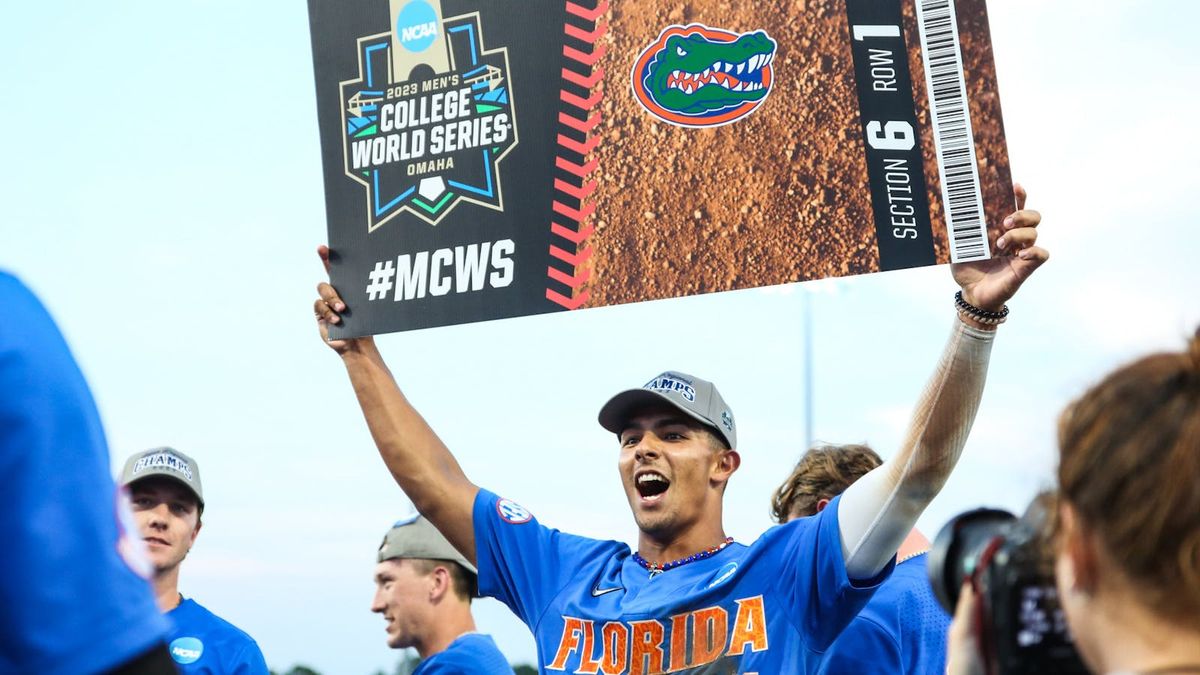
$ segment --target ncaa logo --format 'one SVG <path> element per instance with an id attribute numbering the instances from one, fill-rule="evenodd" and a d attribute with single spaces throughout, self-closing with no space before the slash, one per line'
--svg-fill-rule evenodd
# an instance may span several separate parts
<path id="1" fill-rule="evenodd" d="M 204 650 L 204 645 L 200 640 L 194 637 L 181 637 L 171 642 L 169 648 L 170 653 L 172 657 L 177 663 L 184 664 L 190 664 L 200 659 Z"/>
<path id="2" fill-rule="evenodd" d="M 438 14 L 430 4 L 424 0 L 411 0 L 398 14 L 396 24 L 396 35 L 400 44 L 410 52 L 418 53 L 426 50 L 432 45 L 438 35 L 439 27 Z"/>
<path id="3" fill-rule="evenodd" d="M 527 522 L 532 519 L 532 514 L 523 507 L 509 499 L 503 498 L 497 502 L 496 508 L 501 518 L 506 522 L 510 524 L 522 524 Z"/>
<path id="4" fill-rule="evenodd" d="M 776 53 L 776 43 L 763 29 L 740 34 L 699 24 L 669 26 L 645 48 L 634 62 L 631 73 L 631 83 L 634 96 L 641 106 L 658 119 L 678 126 L 700 128 L 720 126 L 734 122 L 748 115 L 760 106 L 772 88 L 774 74 L 771 65 Z"/>

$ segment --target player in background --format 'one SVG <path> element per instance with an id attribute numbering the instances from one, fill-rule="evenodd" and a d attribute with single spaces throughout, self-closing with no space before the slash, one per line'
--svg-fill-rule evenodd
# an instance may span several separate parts
<path id="1" fill-rule="evenodd" d="M 932 592 L 926 566 L 930 541 L 914 528 L 899 547 L 895 570 L 861 611 L 837 638 L 820 660 L 818 672 L 831 675 L 844 673 L 919 674 L 942 675 L 946 669 L 946 639 L 950 619 Z M 802 456 L 792 473 L 772 497 L 772 516 L 779 524 L 817 515 L 853 483 L 883 463 L 880 457 L 865 445 L 822 445 L 810 449 Z"/>
<path id="2" fill-rule="evenodd" d="M 470 605 L 477 592 L 476 568 L 457 551 L 428 520 L 418 515 L 398 522 L 388 531 L 379 549 L 375 575 L 376 590 L 370 610 L 380 614 L 387 622 L 387 645 L 393 649 L 414 648 L 422 660 L 413 675 L 512 675 L 513 671 L 491 637 L 477 632 Z"/>
<path id="3" fill-rule="evenodd" d="M 947 479 L 965 442 L 981 396 L 993 338 L 1008 300 L 1049 255 L 1035 244 L 1041 215 L 1024 209 L 1025 193 L 1017 188 L 1018 210 L 1000 225 L 993 259 L 951 266 L 962 295 L 954 303 L 958 311 L 947 347 L 918 403 L 907 439 L 888 461 L 852 485 L 817 516 L 771 528 L 751 545 L 736 544 L 723 533 L 722 508 L 725 486 L 740 464 L 733 413 L 711 383 L 679 373 L 663 373 L 641 388 L 617 394 L 600 411 L 601 426 L 619 435 L 618 471 L 639 531 L 636 553 L 623 543 L 575 537 L 541 525 L 523 508 L 469 482 L 455 458 L 401 392 L 371 338 L 329 341 L 342 360 L 385 465 L 418 509 L 479 569 L 480 591 L 506 603 L 533 630 L 542 671 L 633 673 L 701 671 L 712 667 L 762 673 L 808 671 L 889 574 L 897 550 L 923 510 Z M 321 283 L 313 306 L 322 336 L 328 341 L 327 325 L 339 323 L 347 305 L 332 285 Z M 328 266 L 329 249 L 318 250 Z"/>
<path id="4" fill-rule="evenodd" d="M 0 303 L 5 315 L 0 324 L 0 538 L 3 548 L 3 572 L 0 576 L 0 673 L 157 675 L 175 672 L 164 646 L 168 626 L 155 609 L 149 583 L 149 566 L 129 526 L 128 505 L 122 502 L 110 474 L 108 446 L 92 395 L 58 328 L 36 297 L 16 278 L 0 270 Z"/>
<path id="5" fill-rule="evenodd" d="M 127 458 L 119 482 L 129 490 L 136 522 L 154 567 L 154 590 L 159 608 L 174 625 L 169 644 L 170 653 L 181 673 L 201 675 L 267 675 L 268 670 L 258 644 L 247 634 L 191 599 L 184 598 L 178 589 L 180 567 L 194 544 L 202 526 L 201 518 L 205 505 L 198 464 L 191 457 L 169 447 L 160 447 L 137 453 Z"/>

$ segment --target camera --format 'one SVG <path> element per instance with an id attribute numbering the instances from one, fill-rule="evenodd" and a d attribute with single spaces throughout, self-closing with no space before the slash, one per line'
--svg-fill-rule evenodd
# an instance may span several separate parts
<path id="1" fill-rule="evenodd" d="M 1068 675 L 1089 673 L 1076 652 L 1059 599 L 1053 572 L 1054 554 L 1047 537 L 1048 514 L 1052 511 L 1052 496 L 1044 494 L 1037 497 L 1021 519 L 1004 510 L 982 508 L 961 514 L 945 525 L 935 538 L 928 559 L 928 569 L 934 593 L 947 612 L 954 613 L 963 583 L 970 580 L 978 596 L 980 652 L 989 675 L 1048 673 Z"/>

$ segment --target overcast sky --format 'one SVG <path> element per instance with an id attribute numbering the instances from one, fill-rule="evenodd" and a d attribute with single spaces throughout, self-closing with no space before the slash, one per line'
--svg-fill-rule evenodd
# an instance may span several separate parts
<path id="1" fill-rule="evenodd" d="M 398 656 L 384 645 L 383 620 L 369 612 L 373 554 L 387 526 L 410 508 L 375 453 L 338 359 L 316 337 L 310 306 L 321 269 L 314 252 L 326 232 L 305 3 L 270 0 L 130 0 L 118 3 L 30 2 L 6 5 L 0 25 L 0 60 L 5 103 L 0 109 L 0 267 L 16 272 L 39 293 L 58 318 L 95 392 L 110 438 L 114 466 L 134 451 L 168 443 L 199 459 L 206 487 L 205 527 L 181 575 L 181 590 L 257 637 L 273 669 L 304 662 L 327 674 L 390 671 Z M 768 526 L 767 498 L 803 449 L 803 307 L 811 303 L 815 438 L 872 443 L 886 456 L 893 451 L 953 321 L 949 271 L 929 269 L 391 335 L 379 341 L 401 385 L 451 447 L 473 481 L 525 504 L 546 524 L 587 535 L 633 541 L 637 533 L 618 483 L 615 441 L 594 422 L 605 398 L 670 367 L 714 379 L 737 414 L 743 465 L 727 492 L 727 532 L 747 543 Z M 930 535 L 958 511 L 984 504 L 1020 509 L 1053 475 L 1055 414 L 1103 372 L 1150 348 L 1177 348 L 1200 321 L 1197 93 L 1199 3 L 1166 1 L 994 0 L 991 19 L 1012 166 L 1044 217 L 1042 240 L 1053 257 L 1017 297 L 995 346 L 988 388 L 971 440 L 954 476 L 920 523 Z M 487 600 L 477 604 L 478 621 L 514 662 L 534 660 L 533 640 L 504 607 Z"/>

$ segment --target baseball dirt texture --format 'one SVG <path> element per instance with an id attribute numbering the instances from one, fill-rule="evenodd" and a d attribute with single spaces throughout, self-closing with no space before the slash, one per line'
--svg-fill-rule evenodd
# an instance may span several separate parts
<path id="1" fill-rule="evenodd" d="M 612 3 L 605 39 L 601 140 L 593 156 L 599 160 L 594 227 L 589 306 L 599 306 L 879 271 L 879 259 L 844 0 L 696 0 L 648 0 Z M 632 62 L 667 26 L 694 23 L 739 32 L 763 29 L 777 42 L 773 89 L 756 111 L 732 124 L 708 129 L 682 128 L 657 120 L 638 104 L 630 89 Z M 1013 209 L 1010 174 L 983 0 L 958 0 L 957 6 L 971 113 L 989 226 L 994 226 Z M 905 0 L 905 32 L 924 157 L 937 261 L 950 260 L 913 0 Z"/>

